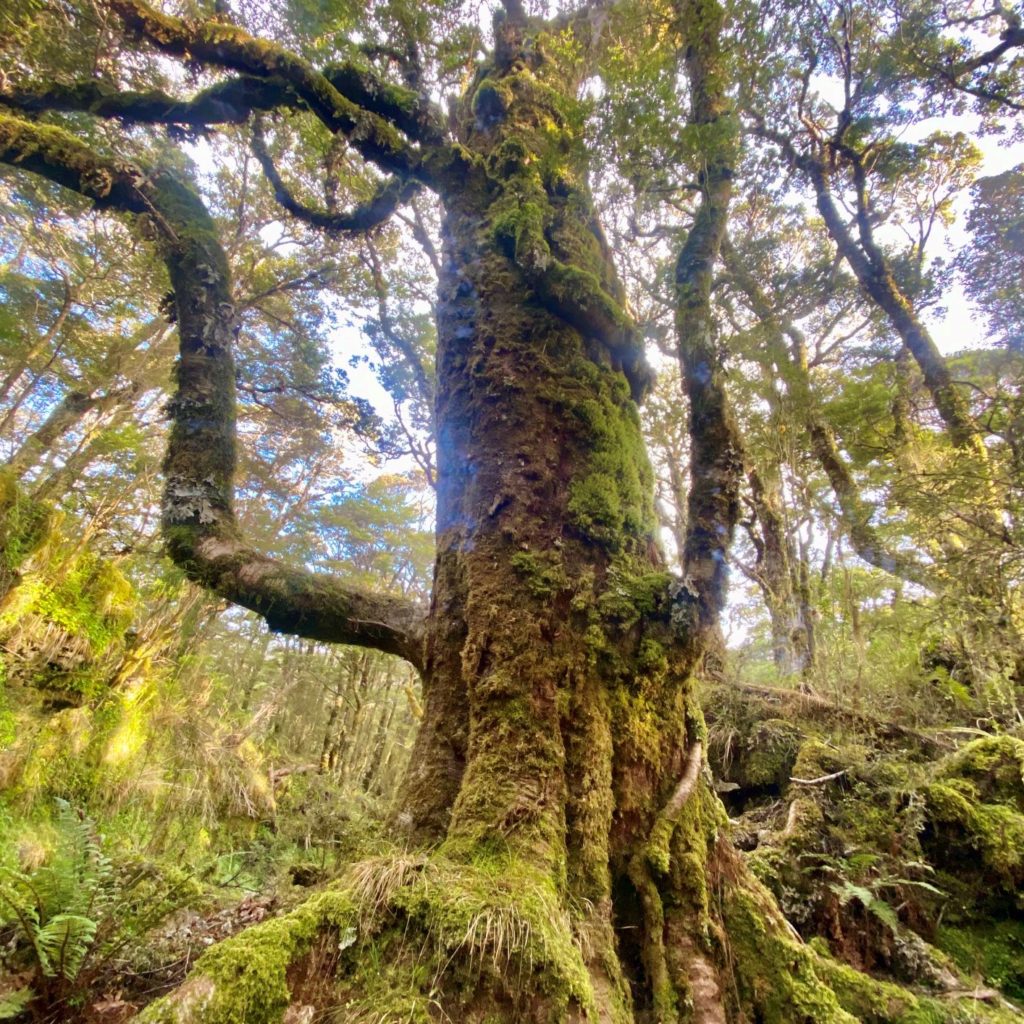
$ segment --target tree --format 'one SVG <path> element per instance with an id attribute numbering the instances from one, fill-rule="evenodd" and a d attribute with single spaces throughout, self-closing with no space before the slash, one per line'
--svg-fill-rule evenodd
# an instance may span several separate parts
<path id="1" fill-rule="evenodd" d="M 601 51 L 609 10 L 596 4 L 544 21 L 508 0 L 493 18 L 492 41 L 445 118 L 429 98 L 444 65 L 422 10 L 386 3 L 362 20 L 344 5 L 332 13 L 349 28 L 375 31 L 360 57 L 318 66 L 295 48 L 254 35 L 224 15 L 176 18 L 137 0 L 103 0 L 103 28 L 128 52 L 161 55 L 217 77 L 190 99 L 101 74 L 42 86 L 40 71 L 6 89 L 0 122 L 0 161 L 84 195 L 100 208 L 128 215 L 154 240 L 170 279 L 180 349 L 164 477 L 163 528 L 168 551 L 194 581 L 264 617 L 273 630 L 401 655 L 423 675 L 424 712 L 394 823 L 408 849 L 355 867 L 351 886 L 210 955 L 179 991 L 149 1010 L 149 1020 L 276 1020 L 318 967 L 309 956 L 325 933 L 343 960 L 340 984 L 354 1010 L 420 1019 L 661 1021 L 917 1019 L 924 1008 L 908 993 L 881 990 L 800 944 L 725 839 L 723 811 L 701 771 L 706 743 L 694 682 L 701 659 L 716 642 L 744 462 L 709 304 L 737 160 L 738 123 L 730 108 L 721 35 L 725 10 L 713 0 L 685 0 L 668 15 L 674 58 L 689 82 L 689 123 L 702 141 L 694 218 L 674 263 L 677 347 L 689 412 L 690 486 L 681 578 L 667 572 L 656 537 L 652 473 L 643 445 L 637 406 L 652 383 L 641 340 L 594 209 L 581 94 Z M 234 513 L 236 296 L 219 230 L 179 160 L 108 129 L 102 118 L 191 132 L 253 120 L 255 153 L 281 204 L 296 218 L 329 232 L 369 232 L 426 189 L 443 210 L 432 418 L 437 440 L 436 557 L 430 607 L 263 555 L 243 537 Z M 259 119 L 275 111 L 299 112 L 307 136 L 347 146 L 373 168 L 345 180 L 364 200 L 345 213 L 301 199 L 278 170 Z M 398 347 L 381 298 L 380 330 Z"/>
<path id="2" fill-rule="evenodd" d="M 972 189 L 974 200 L 969 222 L 973 233 L 970 245 L 964 248 L 958 259 L 967 292 L 990 315 L 993 331 L 1008 348 L 1019 351 L 1024 345 L 1022 330 L 1022 313 L 1024 302 L 1021 291 L 1021 263 L 1024 258 L 1024 238 L 1020 210 L 1020 200 L 1024 172 L 1019 166 L 1000 174 L 978 180 Z"/>

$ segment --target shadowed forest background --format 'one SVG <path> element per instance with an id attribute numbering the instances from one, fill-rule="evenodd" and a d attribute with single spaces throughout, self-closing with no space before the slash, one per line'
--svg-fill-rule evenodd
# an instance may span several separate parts
<path id="1" fill-rule="evenodd" d="M 62 1022 L 683 1024 L 928 1024 L 1024 1021 L 1024 32 L 1021 7 L 961 0 L 599 0 L 579 4 L 430 2 L 0 0 L 0 1021 Z"/>

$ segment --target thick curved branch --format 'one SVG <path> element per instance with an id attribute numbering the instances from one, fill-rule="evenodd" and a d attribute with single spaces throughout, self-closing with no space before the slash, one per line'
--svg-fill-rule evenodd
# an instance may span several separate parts
<path id="1" fill-rule="evenodd" d="M 1024 47 L 1024 30 L 1020 13 L 1000 3 L 982 17 L 986 18 L 996 15 L 1002 18 L 1006 27 L 1000 35 L 1000 42 L 987 50 L 960 61 L 938 63 L 919 56 L 914 57 L 915 62 L 926 72 L 934 75 L 949 88 L 1015 111 L 1024 110 L 1024 105 L 1012 99 L 1004 93 L 984 86 L 985 76 L 996 70 L 1005 54 L 1014 49 Z M 977 72 L 984 72 L 980 81 L 971 82 L 971 77 Z"/>
<path id="2" fill-rule="evenodd" d="M 788 158 L 808 179 L 814 191 L 818 209 L 837 248 L 852 270 L 865 294 L 881 309 L 919 366 L 926 386 L 954 444 L 973 451 L 979 458 L 985 459 L 985 450 L 968 405 L 953 382 L 947 366 L 933 339 L 898 286 L 888 262 L 874 241 L 867 204 L 866 184 L 863 165 L 858 159 L 853 165 L 858 204 L 857 219 L 861 240 L 860 246 L 854 239 L 835 202 L 827 169 L 820 160 L 797 152 L 791 141 L 775 134 L 761 132 L 773 141 L 781 144 Z"/>
<path id="3" fill-rule="evenodd" d="M 424 144 L 441 144 L 445 138 L 445 119 L 437 107 L 419 93 L 384 81 L 367 68 L 350 62 L 325 66 L 323 76 L 342 94 L 364 109 L 387 119 L 411 139 Z"/>
<path id="4" fill-rule="evenodd" d="M 542 272 L 527 276 L 544 306 L 586 336 L 597 339 L 609 352 L 628 380 L 634 400 L 640 402 L 654 384 L 654 372 L 647 362 L 642 339 L 630 315 L 593 277 L 553 257 Z"/>
<path id="5" fill-rule="evenodd" d="M 853 271 L 862 289 L 881 309 L 919 366 L 925 384 L 954 445 L 971 452 L 983 464 L 987 464 L 987 452 L 968 404 L 954 382 L 947 365 L 934 340 L 897 284 L 888 261 L 875 242 L 870 224 L 863 167 L 859 161 L 853 165 L 858 203 L 857 219 L 861 238 L 860 246 L 855 242 L 835 203 L 826 170 L 819 161 L 803 157 L 801 165 L 815 190 L 817 206 L 838 249 Z"/>
<path id="6" fill-rule="evenodd" d="M 106 5 L 120 17 L 128 29 L 137 33 L 162 52 L 184 59 L 195 60 L 262 78 L 282 79 L 329 130 L 343 133 L 363 156 L 387 171 L 406 177 L 428 176 L 419 152 L 408 143 L 400 130 L 388 120 L 344 95 L 331 80 L 304 60 L 280 46 L 254 37 L 236 26 L 218 21 L 190 22 L 167 15 L 140 0 L 106 0 Z"/>
<path id="7" fill-rule="evenodd" d="M 1024 47 L 1024 30 L 1020 14 L 998 3 L 995 10 L 1004 20 L 1007 27 L 1002 33 L 998 44 L 972 58 L 949 65 L 945 70 L 949 75 L 962 76 L 998 63 L 1006 52 L 1016 47 Z"/>
<path id="8" fill-rule="evenodd" d="M 871 221 L 865 168 L 862 157 L 847 146 L 840 144 L 832 150 L 852 169 L 857 202 L 856 220 L 860 242 L 855 239 L 835 201 L 829 171 L 823 158 L 799 152 L 790 138 L 769 128 L 762 119 L 757 118 L 756 134 L 778 146 L 789 163 L 803 174 L 814 190 L 817 207 L 840 254 L 852 270 L 862 290 L 883 312 L 920 369 L 927 389 L 954 445 L 972 453 L 981 465 L 987 465 L 988 457 L 978 424 L 972 415 L 969 405 L 958 389 L 934 340 L 896 281 L 888 260 L 875 241 Z"/>
<path id="9" fill-rule="evenodd" d="M 496 235 L 544 307 L 584 335 L 602 343 L 629 381 L 634 400 L 640 402 L 653 385 L 654 373 L 647 362 L 642 339 L 630 315 L 617 299 L 604 288 L 594 274 L 563 262 L 554 255 L 545 235 L 542 210 L 547 197 L 540 203 L 529 203 L 514 189 L 494 203 L 513 210 L 513 216 L 504 221 L 500 219 Z"/>
<path id="10" fill-rule="evenodd" d="M 166 458 L 163 527 L 170 555 L 194 581 L 263 616 L 272 629 L 319 640 L 368 646 L 402 656 L 418 667 L 422 664 L 422 611 L 404 598 L 377 595 L 344 585 L 331 577 L 288 566 L 249 548 L 240 535 L 233 511 L 233 481 L 236 457 L 233 344 L 235 320 L 227 262 L 210 216 L 197 195 L 166 171 L 145 174 L 130 164 L 102 158 L 64 131 L 0 114 L 0 162 L 28 169 L 87 196 L 99 206 L 149 216 L 156 227 L 175 296 L 179 339 L 178 391 L 170 403 L 172 426 Z"/>
<path id="11" fill-rule="evenodd" d="M 19 109 L 32 112 L 51 110 L 86 112 L 96 116 L 134 121 L 199 127 L 225 123 L 242 123 L 255 111 L 268 111 L 281 108 L 302 109 L 307 105 L 284 77 L 241 74 L 215 84 L 189 98 L 177 97 L 157 89 L 144 91 L 118 90 L 105 82 L 89 80 L 68 85 L 56 83 L 40 89 L 9 89 L 0 94 L 0 101 Z M 362 108 L 391 122 L 410 138 L 420 142 L 441 143 L 444 138 L 443 120 L 439 112 L 416 92 L 385 82 L 367 69 L 351 63 L 326 66 L 322 75 L 340 93 Z"/>
<path id="12" fill-rule="evenodd" d="M 267 147 L 262 125 L 258 119 L 253 125 L 252 150 L 274 192 L 277 202 L 296 218 L 316 228 L 332 232 L 366 232 L 388 220 L 395 210 L 419 191 L 421 185 L 416 181 L 394 177 L 383 183 L 372 198 L 344 213 L 336 213 L 307 206 L 295 197 L 279 174 Z"/>
<path id="13" fill-rule="evenodd" d="M 119 91 L 103 82 L 89 80 L 68 85 L 54 84 L 44 89 L 11 89 L 0 93 L 0 103 L 28 112 L 36 113 L 50 110 L 87 113 L 97 117 L 114 118 L 135 122 L 185 126 L 197 128 L 218 124 L 243 124 L 254 111 L 267 111 L 284 107 L 295 108 L 300 105 L 298 98 L 282 79 L 261 78 L 251 75 L 241 75 L 216 84 L 188 99 L 173 96 L 160 90 L 136 91 Z"/>

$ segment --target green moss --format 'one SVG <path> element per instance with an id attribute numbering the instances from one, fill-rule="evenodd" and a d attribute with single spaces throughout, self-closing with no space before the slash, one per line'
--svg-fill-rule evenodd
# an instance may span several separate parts
<path id="1" fill-rule="evenodd" d="M 595 539 L 611 541 L 621 533 L 624 525 L 624 515 L 618 485 L 613 475 L 599 471 L 595 471 L 572 484 L 568 509 L 577 526 L 584 532 Z"/>
<path id="2" fill-rule="evenodd" d="M 376 1017 L 426 1023 L 434 1019 L 438 992 L 444 991 L 445 1009 L 493 997 L 499 1005 L 536 1006 L 542 999 L 555 1022 L 581 1011 L 595 1013 L 589 976 L 562 901 L 548 877 L 496 851 L 469 865 L 439 854 L 430 859 L 399 854 L 353 865 L 344 888 L 321 893 L 292 913 L 254 927 L 207 950 L 181 989 L 148 1007 L 138 1019 L 145 1024 L 278 1024 L 290 1002 L 298 960 L 313 950 L 318 937 L 334 935 L 341 955 L 337 979 L 317 982 L 332 1003 L 344 1005 L 349 1012 L 372 1011 Z"/>
<path id="3" fill-rule="evenodd" d="M 723 892 L 725 922 L 730 953 L 735 963 L 737 995 L 742 1006 L 756 1007 L 756 1019 L 763 1024 L 857 1024 L 858 1018 L 843 1008 L 837 995 L 816 971 L 818 959 L 808 947 L 788 935 L 785 925 L 771 907 L 771 898 L 752 881 L 746 885 L 728 885 Z"/>
<path id="4" fill-rule="evenodd" d="M 815 737 L 806 740 L 801 746 L 792 771 L 794 777 L 810 779 L 817 778 L 850 768 L 852 763 L 859 759 L 863 753 L 862 749 L 855 751 L 849 748 L 840 749 Z"/>
<path id="5" fill-rule="evenodd" d="M 472 98 L 471 105 L 472 113 L 480 124 L 484 126 L 492 125 L 504 119 L 514 99 L 514 92 L 509 81 L 498 78 L 488 77 L 479 84 Z"/>
<path id="6" fill-rule="evenodd" d="M 1010 998 L 1019 1002 L 1024 1001 L 1024 921 L 1019 920 L 966 922 L 956 925 L 941 925 L 935 934 L 935 945 L 950 955 L 960 968 L 972 975 L 978 975 L 988 984 L 998 987 Z"/>
<path id="7" fill-rule="evenodd" d="M 104 654 L 115 652 L 137 609 L 137 596 L 130 582 L 113 562 L 71 543 L 70 530 L 61 528 L 61 517 L 48 506 L 26 497 L 8 473 L 0 473 L 0 629 L 8 648 L 31 652 L 17 660 L 18 673 L 13 682 L 74 693 L 81 697 L 95 696 L 109 680 L 101 659 Z M 51 627 L 58 627 L 59 644 Z"/>
<path id="8" fill-rule="evenodd" d="M 1018 1018 L 1016 1014 L 1007 1008 L 972 999 L 967 993 L 959 999 L 938 999 L 915 994 L 902 987 L 878 980 L 824 955 L 818 955 L 816 970 L 835 993 L 842 1005 L 864 1024 L 1006 1024 Z"/>
<path id="9" fill-rule="evenodd" d="M 547 282 L 550 296 L 559 302 L 568 305 L 580 305 L 593 311 L 599 310 L 602 319 L 614 324 L 624 331 L 629 329 L 630 322 L 624 311 L 604 289 L 597 273 L 571 264 L 560 263 L 553 266 Z M 565 180 L 563 174 L 559 180 Z"/>
<path id="10" fill-rule="evenodd" d="M 310 948 L 317 936 L 327 929 L 334 929 L 344 936 L 346 929 L 355 929 L 355 906 L 350 895 L 343 891 L 327 891 L 314 897 L 294 912 L 253 927 L 212 947 L 201 956 L 185 984 L 169 996 L 150 1005 L 139 1017 L 140 1024 L 278 1024 L 290 1000 L 288 969 Z"/>
<path id="11" fill-rule="evenodd" d="M 585 473 L 570 484 L 568 511 L 573 523 L 586 535 L 616 551 L 625 540 L 647 539 L 653 532 L 655 519 L 652 500 L 653 476 L 645 452 L 636 409 L 623 389 L 615 386 L 621 380 L 615 375 L 605 373 L 588 394 L 580 394 L 579 398 L 571 391 L 563 396 L 574 415 L 585 423 L 593 439 L 592 450 Z"/>
<path id="12" fill-rule="evenodd" d="M 68 634 L 87 640 L 94 655 L 101 654 L 113 640 L 123 635 L 136 609 L 136 600 L 133 586 L 112 563 L 84 552 L 63 575 L 56 586 L 46 587 L 39 596 L 35 607 L 31 610 L 64 629 Z"/>
<path id="13" fill-rule="evenodd" d="M 568 579 L 560 556 L 556 553 L 545 552 L 537 553 L 526 551 L 518 551 L 511 556 L 510 561 L 512 568 L 524 578 L 530 591 L 538 598 L 548 598 L 568 587 Z"/>
<path id="14" fill-rule="evenodd" d="M 945 760 L 938 774 L 939 779 L 967 779 L 982 801 L 992 803 L 1008 803 L 1024 814 L 1024 739 L 1004 735 L 982 738 L 968 744 Z"/>
<path id="15" fill-rule="evenodd" d="M 8 700 L 7 673 L 6 663 L 0 654 L 0 752 L 8 749 L 16 738 L 17 732 L 17 720 Z"/>
<path id="16" fill-rule="evenodd" d="M 593 994 L 583 957 L 573 935 L 572 924 L 550 877 L 521 861 L 501 856 L 466 865 L 440 857 L 432 858 L 431 870 L 421 873 L 411 885 L 396 890 L 389 905 L 423 928 L 449 960 L 457 955 L 470 963 L 488 961 L 502 968 L 504 976 L 520 980 L 526 990 L 537 983 L 558 1012 L 566 1013 L 572 1005 L 593 1010 Z"/>
<path id="17" fill-rule="evenodd" d="M 783 786 L 789 781 L 801 743 L 800 730 L 790 722 L 779 719 L 767 719 L 754 726 L 744 742 L 737 766 L 730 776 L 742 785 L 757 787 L 774 785 Z"/>
<path id="18" fill-rule="evenodd" d="M 1008 891 L 1014 892 L 1024 881 L 1024 815 L 1007 805 L 982 803 L 973 785 L 968 781 L 955 779 L 947 782 L 936 782 L 923 788 L 928 821 L 935 834 L 933 846 L 940 861 L 947 864 L 957 858 L 969 872 L 976 861 L 984 874 L 998 882 Z"/>
<path id="19" fill-rule="evenodd" d="M 959 999 L 936 999 L 916 994 L 903 987 L 880 981 L 830 957 L 823 939 L 805 945 L 788 933 L 767 898 L 755 889 L 741 884 L 729 887 L 725 894 L 725 910 L 729 944 L 741 1004 L 756 1008 L 756 1019 L 766 1024 L 954 1024 L 1010 1024 L 1018 1016 L 1004 1007 L 974 1000 L 967 993 Z"/>

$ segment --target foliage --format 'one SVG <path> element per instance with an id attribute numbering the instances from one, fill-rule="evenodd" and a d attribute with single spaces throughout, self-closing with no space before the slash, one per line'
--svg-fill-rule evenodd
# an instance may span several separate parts
<path id="1" fill-rule="evenodd" d="M 60 990 L 60 982 L 74 982 L 80 973 L 96 937 L 99 918 L 104 914 L 111 897 L 113 876 L 110 862 L 104 855 L 92 821 L 80 815 L 66 801 L 59 801 L 56 823 L 56 839 L 53 851 L 43 864 L 29 871 L 5 868 L 0 897 L 3 907 L 3 926 L 14 931 L 18 942 L 27 946 L 38 989 L 30 998 L 46 997 Z"/>

